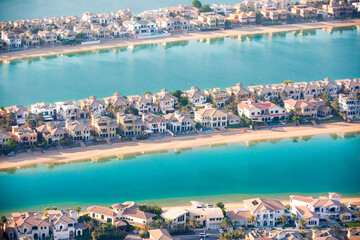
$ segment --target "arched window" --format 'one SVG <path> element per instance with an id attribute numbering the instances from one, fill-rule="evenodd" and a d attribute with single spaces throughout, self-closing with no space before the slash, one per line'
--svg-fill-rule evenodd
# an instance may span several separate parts
<path id="1" fill-rule="evenodd" d="M 104 215 L 101 215 L 101 219 L 104 219 Z"/>

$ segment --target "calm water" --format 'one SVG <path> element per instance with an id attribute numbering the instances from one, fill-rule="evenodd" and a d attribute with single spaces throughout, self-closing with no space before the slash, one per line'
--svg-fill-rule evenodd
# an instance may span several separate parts
<path id="1" fill-rule="evenodd" d="M 93 95 L 104 97 L 111 95 L 117 91 L 125 95 L 136 94 L 142 94 L 149 90 L 153 92 L 165 88 L 172 90 L 179 89 L 184 90 L 196 85 L 202 89 L 216 87 L 227 87 L 235 85 L 240 80 L 244 85 L 278 83 L 288 79 L 295 81 L 306 81 L 319 80 L 328 77 L 335 79 L 360 77 L 360 34 L 359 27 L 318 30 L 270 35 L 260 35 L 248 37 L 225 38 L 200 41 L 193 41 L 164 45 L 149 45 L 91 53 L 77 54 L 15 62 L 8 64 L 0 64 L 0 105 L 7 106 L 17 104 L 29 105 L 41 101 L 51 102 L 74 99 L 80 99 Z"/>
<path id="2" fill-rule="evenodd" d="M 162 8 L 168 6 L 176 6 L 180 4 L 184 4 L 191 5 L 192 0 L 113 0 L 75 0 L 77 1 L 69 0 L 0 0 L 0 21 L 14 20 L 32 18 L 39 18 L 59 16 L 66 16 L 75 15 L 80 16 L 83 12 L 88 11 L 98 13 L 116 11 L 125 8 L 132 8 L 135 14 L 139 13 L 145 10 Z M 233 5 L 242 1 L 234 0 L 207 0 L 201 2 L 205 3 L 224 3 Z"/>
<path id="3" fill-rule="evenodd" d="M 196 148 L 178 153 L 171 151 L 162 154 L 142 155 L 130 160 L 120 160 L 114 159 L 100 163 L 85 162 L 54 166 L 40 165 L 36 168 L 30 168 L 0 173 L 0 186 L 3 194 L 0 198 L 0 214 L 14 210 L 25 209 L 32 210 L 41 209 L 45 206 L 72 207 L 79 205 L 85 207 L 95 203 L 105 205 L 130 200 L 148 202 L 166 203 L 177 204 L 187 202 L 191 199 L 198 199 L 206 201 L 237 201 L 255 194 L 266 194 L 287 199 L 289 193 L 316 194 L 335 191 L 339 191 L 345 196 L 360 196 L 360 176 L 358 170 L 360 166 L 360 134 L 348 134 L 344 136 L 339 136 L 335 134 L 294 139 L 271 140 L 270 142 L 253 142 L 247 145 L 243 143 L 224 146 Z"/>

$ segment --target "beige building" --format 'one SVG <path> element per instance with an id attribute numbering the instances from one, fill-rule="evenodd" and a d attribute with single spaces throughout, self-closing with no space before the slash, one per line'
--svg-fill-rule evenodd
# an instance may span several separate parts
<path id="1" fill-rule="evenodd" d="M 316 117 L 320 116 L 322 117 L 329 116 L 331 113 L 331 108 L 327 106 L 325 106 L 325 101 L 318 99 L 312 99 L 308 101 L 306 100 L 302 100 L 286 99 L 288 100 L 284 100 L 284 108 L 285 108 L 287 112 L 289 112 L 293 111 L 300 115 L 304 117 Z"/>
<path id="2" fill-rule="evenodd" d="M 21 127 L 17 126 L 12 126 L 12 135 L 16 142 L 17 142 L 22 145 L 36 145 L 37 139 L 37 133 L 33 130 L 31 128 L 24 126 Z"/>
<path id="3" fill-rule="evenodd" d="M 229 97 L 229 96 L 228 92 L 224 91 L 219 88 L 216 88 L 212 89 L 205 89 L 204 93 L 214 101 L 212 102 L 216 104 L 220 107 L 226 106 L 225 105 L 227 101 L 228 103 Z"/>
<path id="4" fill-rule="evenodd" d="M 71 139 L 75 141 L 81 140 L 88 141 L 91 139 L 91 134 L 92 128 L 87 124 L 77 121 L 67 121 L 66 123 L 65 130 Z"/>
<path id="5" fill-rule="evenodd" d="M 169 234 L 168 230 L 164 229 L 152 229 L 154 230 L 149 230 L 149 239 L 146 240 L 173 240 L 172 236 Z"/>
<path id="6" fill-rule="evenodd" d="M 81 110 L 88 110 L 89 114 L 96 116 L 98 116 L 103 115 L 103 114 L 106 110 L 106 106 L 105 102 L 101 101 L 102 100 L 97 100 L 96 96 L 91 96 L 87 99 L 83 99 L 79 101 Z"/>
<path id="7" fill-rule="evenodd" d="M 49 233 L 51 225 L 49 221 L 43 218 L 42 214 L 38 212 L 19 212 L 17 213 L 12 213 L 12 219 L 14 231 L 16 236 L 12 236 L 16 239 L 45 239 L 50 236 Z"/>
<path id="8" fill-rule="evenodd" d="M 65 138 L 66 132 L 63 128 L 54 126 L 53 124 L 49 123 L 50 124 L 40 126 L 36 128 L 37 133 L 42 134 L 42 136 L 47 143 L 50 144 L 53 142 L 56 143 L 60 143 L 61 140 Z"/>
<path id="9" fill-rule="evenodd" d="M 121 96 L 121 94 L 117 92 L 112 96 L 104 98 L 104 101 L 107 106 L 111 106 L 115 108 L 120 111 L 124 112 L 126 109 L 130 108 L 131 104 L 130 101 Z"/>
<path id="10" fill-rule="evenodd" d="M 119 113 L 117 116 L 117 122 L 119 125 L 120 130 L 120 134 L 123 136 L 138 136 L 143 134 L 142 127 L 143 129 L 143 122 L 139 118 L 132 114 L 126 114 L 124 115 Z"/>
<path id="11" fill-rule="evenodd" d="M 227 114 L 220 110 L 212 108 L 204 108 L 195 112 L 195 121 L 200 123 L 201 124 L 203 128 L 207 128 L 226 127 L 227 125 Z"/>
<path id="12" fill-rule="evenodd" d="M 0 147 L 6 145 L 8 141 L 12 138 L 9 133 L 6 132 L 1 130 L 0 128 Z"/>
<path id="13" fill-rule="evenodd" d="M 42 43 L 47 44 L 53 44 L 57 43 L 57 37 L 56 33 L 49 31 L 38 31 L 38 34 L 40 38 Z"/>
<path id="14" fill-rule="evenodd" d="M 108 139 L 112 138 L 116 138 L 117 136 L 118 125 L 110 118 L 105 116 L 99 116 L 97 117 L 93 116 L 91 120 L 91 126 L 93 127 L 94 133 L 97 136 L 101 138 Z"/>
<path id="15" fill-rule="evenodd" d="M 317 18 L 318 10 L 319 9 L 315 8 L 305 5 L 294 5 L 292 9 L 291 7 L 291 13 L 295 14 L 296 15 L 300 16 L 305 19 L 308 19 Z"/>
<path id="16" fill-rule="evenodd" d="M 243 87 L 243 84 L 239 83 L 237 83 L 236 86 L 231 87 L 227 88 L 226 89 L 227 92 L 230 97 L 230 98 L 235 99 L 233 98 L 245 99 L 249 98 L 251 95 L 250 91 Z"/>

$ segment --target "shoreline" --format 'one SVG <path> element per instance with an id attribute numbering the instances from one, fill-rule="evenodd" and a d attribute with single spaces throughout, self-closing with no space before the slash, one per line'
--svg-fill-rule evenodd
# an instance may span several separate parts
<path id="1" fill-rule="evenodd" d="M 266 34 L 286 32 L 302 30 L 309 30 L 336 27 L 347 27 L 356 25 L 360 25 L 360 19 L 353 19 L 348 21 L 335 20 L 337 21 L 320 22 L 300 23 L 280 25 L 266 26 L 258 26 L 242 28 L 238 28 L 220 31 L 198 32 L 190 32 L 183 34 L 176 34 L 169 37 L 162 38 L 146 39 L 139 40 L 137 39 L 132 39 L 128 40 L 118 39 L 105 40 L 105 42 L 99 44 L 93 45 L 63 46 L 30 49 L 22 51 L 0 54 L 0 62 L 5 63 L 10 61 L 53 56 L 87 52 L 98 50 L 107 50 L 117 48 L 150 44 L 171 43 L 192 40 L 206 39 L 211 38 L 219 38 L 237 36 L 245 36 L 261 34 Z"/>
<path id="2" fill-rule="evenodd" d="M 171 150 L 188 149 L 194 147 L 200 147 L 252 141 L 260 140 L 277 139 L 317 135 L 343 133 L 360 132 L 360 123 L 335 122 L 333 123 L 322 124 L 315 126 L 288 126 L 263 130 L 248 130 L 244 133 L 238 130 L 225 133 L 178 137 L 151 141 L 148 140 L 137 142 L 114 143 L 110 145 L 105 145 L 89 146 L 84 149 L 80 148 L 67 149 L 60 152 L 56 151 L 39 154 L 23 155 L 13 158 L 4 157 L 0 159 L 0 170 L 19 168 L 39 164 L 49 163 L 60 164 L 81 161 L 91 159 L 121 157 L 147 153 L 157 153 Z"/>

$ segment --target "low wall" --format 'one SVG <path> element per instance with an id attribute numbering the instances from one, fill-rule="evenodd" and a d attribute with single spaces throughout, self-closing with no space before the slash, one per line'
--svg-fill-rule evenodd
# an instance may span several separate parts
<path id="1" fill-rule="evenodd" d="M 93 41 L 81 42 L 81 45 L 89 45 L 96 44 L 100 44 L 100 40 L 96 40 L 98 41 Z"/>

